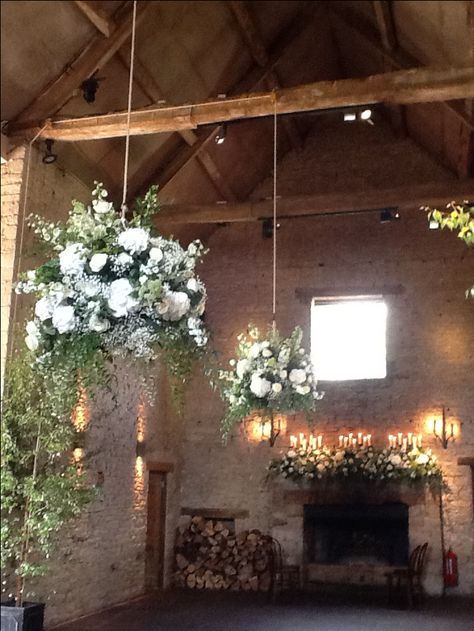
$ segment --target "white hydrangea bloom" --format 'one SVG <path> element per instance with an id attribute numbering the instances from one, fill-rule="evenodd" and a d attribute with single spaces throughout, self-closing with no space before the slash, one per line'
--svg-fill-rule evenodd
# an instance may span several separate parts
<path id="1" fill-rule="evenodd" d="M 130 282 L 127 279 L 123 278 L 112 282 L 110 286 L 110 291 L 108 301 L 108 305 L 115 317 L 122 317 L 127 315 L 132 309 L 138 305 L 138 301 L 130 295 L 132 294 L 133 288 Z"/>
<path id="2" fill-rule="evenodd" d="M 123 252 L 118 255 L 116 259 L 119 264 L 125 267 L 125 266 L 129 266 L 133 264 L 133 257 L 131 257 L 127 252 Z"/>
<path id="3" fill-rule="evenodd" d="M 149 252 L 149 258 L 155 263 L 156 263 L 160 262 L 163 258 L 163 252 L 160 248 L 156 247 L 152 247 Z"/>
<path id="4" fill-rule="evenodd" d="M 86 251 L 83 245 L 79 243 L 74 243 L 68 245 L 59 255 L 60 267 L 62 274 L 72 276 L 82 274 L 86 261 Z"/>
<path id="5" fill-rule="evenodd" d="M 129 228 L 121 233 L 118 238 L 118 244 L 125 250 L 133 254 L 139 253 L 145 251 L 147 248 L 149 240 L 149 232 L 142 228 Z"/>
<path id="6" fill-rule="evenodd" d="M 422 465 L 428 463 L 429 459 L 428 455 L 422 453 L 417 457 L 416 462 L 417 464 Z"/>
<path id="7" fill-rule="evenodd" d="M 75 317 L 74 308 L 69 305 L 60 305 L 55 308 L 53 312 L 52 317 L 53 326 L 57 329 L 60 334 L 66 333 L 72 331 L 75 327 Z"/>
<path id="8" fill-rule="evenodd" d="M 179 292 L 168 291 L 163 299 L 159 304 L 157 308 L 158 313 L 162 316 L 164 320 L 173 321 L 178 321 L 190 310 L 190 300 L 188 295 L 184 292 L 177 291 Z"/>
<path id="9" fill-rule="evenodd" d="M 35 314 L 42 322 L 47 319 L 51 317 L 54 309 L 57 305 L 55 298 L 51 294 L 43 297 L 36 303 L 35 308 Z"/>
<path id="10" fill-rule="evenodd" d="M 294 384 L 298 385 L 304 383 L 306 380 L 306 371 L 302 369 L 296 369 L 296 368 L 291 370 L 289 376 L 289 380 Z"/>
<path id="11" fill-rule="evenodd" d="M 236 373 L 239 378 L 242 379 L 245 373 L 249 371 L 251 366 L 251 362 L 247 359 L 241 359 L 237 362 L 236 369 Z"/>
<path id="12" fill-rule="evenodd" d="M 261 346 L 260 343 L 256 342 L 257 343 L 254 343 L 250 349 L 250 356 L 255 359 L 259 356 L 261 350 Z"/>
<path id="13" fill-rule="evenodd" d="M 263 378 L 256 374 L 253 374 L 251 380 L 250 389 L 254 395 L 260 398 L 264 398 L 270 391 L 271 387 L 271 383 L 267 379 Z"/>

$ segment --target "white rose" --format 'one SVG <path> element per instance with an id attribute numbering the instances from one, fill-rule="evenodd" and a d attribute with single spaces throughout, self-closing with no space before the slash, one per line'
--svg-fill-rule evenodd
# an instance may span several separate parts
<path id="1" fill-rule="evenodd" d="M 190 291 L 197 292 L 199 288 L 198 284 L 195 278 L 190 278 L 187 282 L 186 286 Z"/>
<path id="2" fill-rule="evenodd" d="M 124 252 L 121 252 L 117 257 L 117 261 L 120 265 L 124 266 L 128 266 L 132 264 L 133 263 L 133 259 L 128 253 Z"/>
<path id="3" fill-rule="evenodd" d="M 262 398 L 266 396 L 269 392 L 271 388 L 271 383 L 267 380 L 259 376 L 254 374 L 251 380 L 250 389 L 258 398 Z"/>
<path id="4" fill-rule="evenodd" d="M 325 469 L 325 468 L 324 464 L 320 463 L 316 466 L 316 468 L 319 472 L 323 472 Z"/>
<path id="5" fill-rule="evenodd" d="M 156 247 L 152 247 L 149 252 L 149 258 L 155 262 L 156 263 L 162 260 L 163 258 L 163 253 L 161 249 Z"/>
<path id="6" fill-rule="evenodd" d="M 35 315 L 42 321 L 43 321 L 51 317 L 55 306 L 56 306 L 55 300 L 49 295 L 45 296 L 38 301 L 35 306 Z"/>
<path id="7" fill-rule="evenodd" d="M 307 385 L 303 386 L 299 385 L 297 385 L 295 389 L 298 394 L 305 395 L 309 393 L 310 391 L 310 387 Z"/>
<path id="8" fill-rule="evenodd" d="M 105 253 L 95 253 L 91 258 L 89 264 L 91 270 L 96 273 L 100 271 L 105 265 L 109 256 Z"/>
<path id="9" fill-rule="evenodd" d="M 278 394 L 279 393 L 282 391 L 282 386 L 280 383 L 276 382 L 272 384 L 272 390 L 273 392 Z"/>
<path id="10" fill-rule="evenodd" d="M 110 286 L 110 292 L 108 300 L 108 305 L 115 317 L 122 317 L 127 315 L 139 302 L 130 295 L 133 291 L 133 287 L 127 279 L 123 278 L 112 282 Z"/>
<path id="11" fill-rule="evenodd" d="M 32 351 L 36 351 L 38 349 L 39 343 L 39 338 L 35 335 L 27 335 L 25 338 L 25 342 L 28 349 Z"/>
<path id="12" fill-rule="evenodd" d="M 89 320 L 88 326 L 91 331 L 95 331 L 100 333 L 105 331 L 109 329 L 110 325 L 109 320 L 105 318 L 103 319 L 95 314 L 93 314 Z"/>
<path id="13" fill-rule="evenodd" d="M 341 461 L 344 459 L 344 453 L 339 451 L 335 454 L 334 458 L 336 462 L 340 462 Z"/>
<path id="14" fill-rule="evenodd" d="M 74 243 L 67 246 L 59 255 L 60 266 L 61 272 L 65 275 L 79 275 L 83 271 L 86 259 L 86 252 L 84 246 L 78 243 Z"/>
<path id="15" fill-rule="evenodd" d="M 118 238 L 118 244 L 132 254 L 143 252 L 147 248 L 149 239 L 149 233 L 145 230 L 141 228 L 129 228 L 120 234 Z"/>
<path id="16" fill-rule="evenodd" d="M 101 199 L 102 200 L 95 200 L 92 202 L 92 206 L 94 210 L 97 214 L 104 214 L 108 212 L 113 209 L 113 207 L 112 203 L 106 201 Z"/>
<path id="17" fill-rule="evenodd" d="M 39 331 L 37 324 L 33 321 L 28 321 L 26 325 L 26 330 L 29 335 L 36 335 L 40 332 Z"/>
<path id="18" fill-rule="evenodd" d="M 292 369 L 290 372 L 289 376 L 289 380 L 293 383 L 298 385 L 304 383 L 306 379 L 306 374 L 305 370 L 301 369 Z"/>
<path id="19" fill-rule="evenodd" d="M 272 351 L 270 349 L 266 348 L 264 348 L 264 350 L 262 352 L 262 356 L 266 358 L 268 358 L 272 356 Z"/>
<path id="20" fill-rule="evenodd" d="M 90 297 L 94 297 L 100 293 L 100 289 L 97 284 L 91 281 L 84 281 L 77 284 L 78 290 L 82 292 L 85 296 Z"/>
<path id="21" fill-rule="evenodd" d="M 194 242 L 190 244 L 189 243 L 187 250 L 188 255 L 193 256 L 195 256 L 197 252 L 197 248 Z"/>
<path id="22" fill-rule="evenodd" d="M 73 307 L 69 305 L 58 305 L 54 310 L 52 316 L 52 320 L 53 326 L 57 329 L 60 334 L 66 333 L 74 329 L 75 324 L 75 320 L 74 311 Z"/>
<path id="23" fill-rule="evenodd" d="M 280 379 L 285 380 L 287 379 L 288 374 L 286 370 L 283 370 L 279 372 L 279 375 Z"/>
<path id="24" fill-rule="evenodd" d="M 259 343 L 255 342 L 250 349 L 250 355 L 252 358 L 256 358 L 259 356 L 261 347 Z"/>
<path id="25" fill-rule="evenodd" d="M 422 465 L 428 463 L 429 459 L 429 457 L 425 454 L 421 453 L 418 457 L 417 456 L 416 463 Z"/>
<path id="26" fill-rule="evenodd" d="M 250 370 L 251 362 L 247 359 L 240 359 L 237 363 L 236 368 L 236 372 L 238 377 L 241 379 L 243 378 L 244 374 Z"/>
<path id="27" fill-rule="evenodd" d="M 190 305 L 190 300 L 188 296 L 185 292 L 177 292 L 169 291 L 164 298 L 159 304 L 157 308 L 158 311 L 162 316 L 164 320 L 173 321 L 178 321 L 189 311 Z"/>
<path id="28" fill-rule="evenodd" d="M 402 461 L 401 457 L 399 455 L 395 454 L 390 457 L 390 463 L 395 466 L 400 465 Z"/>

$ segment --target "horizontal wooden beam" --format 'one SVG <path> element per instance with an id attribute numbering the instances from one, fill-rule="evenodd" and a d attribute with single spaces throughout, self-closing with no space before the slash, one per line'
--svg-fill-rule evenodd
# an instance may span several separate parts
<path id="1" fill-rule="evenodd" d="M 439 181 L 423 184 L 374 190 L 348 191 L 334 193 L 289 197 L 278 200 L 277 209 L 279 218 L 296 217 L 353 212 L 365 212 L 389 207 L 408 208 L 417 208 L 424 205 L 443 205 L 453 200 L 474 199 L 474 179 L 464 180 L 455 180 Z M 157 223 L 208 223 L 249 222 L 273 216 L 273 204 L 271 199 L 261 201 L 241 203 L 228 203 L 193 205 L 178 204 L 174 205 L 163 205 L 160 212 L 156 217 Z"/>
<path id="2" fill-rule="evenodd" d="M 369 76 L 364 78 L 324 81 L 258 94 L 246 94 L 234 97 L 178 106 L 144 108 L 132 112 L 130 130 L 133 135 L 150 134 L 177 131 L 219 122 L 268 116 L 275 112 L 282 114 L 329 109 L 379 103 L 406 103 L 438 102 L 453 99 L 474 97 L 474 68 L 429 69 L 418 68 Z M 127 129 L 127 112 L 119 112 L 111 114 L 48 122 L 41 133 L 41 137 L 64 141 L 78 141 L 123 136 Z M 37 122 L 27 126 L 9 125 L 8 135 L 35 131 L 43 125 Z"/>
<path id="3" fill-rule="evenodd" d="M 336 292 L 342 297 L 346 298 L 349 296 L 386 296 L 401 295 L 405 293 L 405 287 L 400 284 L 396 285 L 377 285 L 373 286 L 359 285 L 338 286 L 337 290 L 333 287 L 313 287 L 309 288 L 303 287 L 295 289 L 295 296 L 300 303 L 309 304 L 313 298 L 323 298 L 327 297 L 334 298 Z"/>

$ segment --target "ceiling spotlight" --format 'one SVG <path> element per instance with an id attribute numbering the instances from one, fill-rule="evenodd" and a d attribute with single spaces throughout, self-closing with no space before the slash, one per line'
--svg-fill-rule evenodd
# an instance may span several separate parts
<path id="1" fill-rule="evenodd" d="M 372 116 L 372 110 L 370 109 L 365 109 L 360 112 L 360 119 L 366 121 L 370 120 Z"/>
<path id="2" fill-rule="evenodd" d="M 54 142 L 52 139 L 48 139 L 45 141 L 46 147 L 46 151 L 44 156 L 42 160 L 43 163 L 48 164 L 54 163 L 57 159 L 58 155 L 53 153 L 52 149 Z"/>
<path id="3" fill-rule="evenodd" d="M 439 229 L 439 222 L 434 219 L 430 219 L 429 224 L 429 229 L 431 230 L 435 230 Z"/>
<path id="4" fill-rule="evenodd" d="M 356 121 L 356 113 L 354 112 L 347 112 L 345 113 L 344 114 L 344 122 L 352 122 Z"/>
<path id="5" fill-rule="evenodd" d="M 219 130 L 215 137 L 215 143 L 219 145 L 223 144 L 226 138 L 227 128 L 225 124 L 223 124 Z"/>
<path id="6" fill-rule="evenodd" d="M 400 219 L 400 214 L 396 208 L 386 208 L 381 211 L 380 216 L 380 223 L 389 223 Z"/>
<path id="7" fill-rule="evenodd" d="M 93 103 L 95 100 L 96 94 L 99 84 L 99 79 L 93 75 L 89 78 L 83 81 L 80 86 L 83 92 L 83 96 L 84 100 L 88 103 Z"/>

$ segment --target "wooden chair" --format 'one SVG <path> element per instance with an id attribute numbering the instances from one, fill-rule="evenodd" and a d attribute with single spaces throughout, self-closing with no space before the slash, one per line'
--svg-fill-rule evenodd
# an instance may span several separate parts
<path id="1" fill-rule="evenodd" d="M 417 546 L 410 555 L 407 567 L 399 568 L 395 568 L 384 575 L 387 579 L 389 596 L 389 603 L 392 603 L 394 588 L 400 595 L 405 589 L 406 600 L 409 608 L 413 608 L 415 604 L 423 602 L 424 594 L 422 583 L 422 576 L 428 543 L 427 542 L 422 545 Z"/>
<path id="2" fill-rule="evenodd" d="M 271 585 L 269 592 L 269 596 L 274 603 L 278 601 L 283 592 L 294 592 L 300 589 L 300 567 L 296 565 L 283 565 L 281 545 L 278 540 L 272 538 L 272 551 L 271 572 L 272 576 Z"/>

